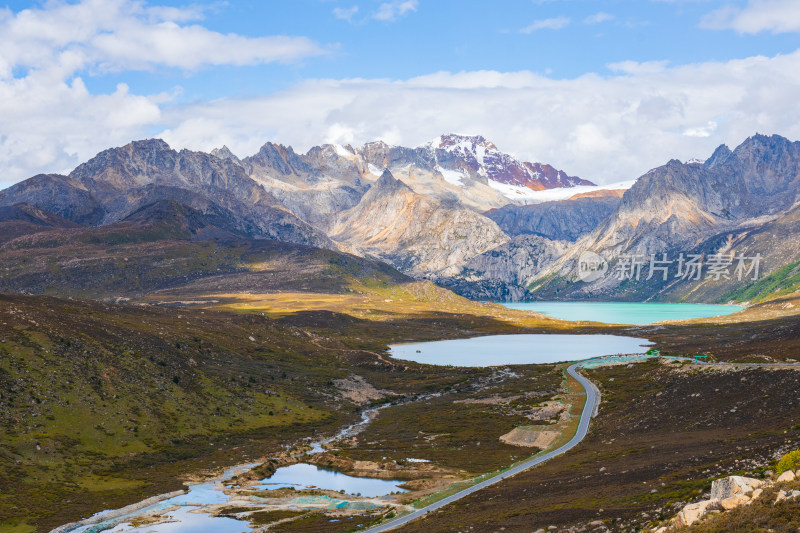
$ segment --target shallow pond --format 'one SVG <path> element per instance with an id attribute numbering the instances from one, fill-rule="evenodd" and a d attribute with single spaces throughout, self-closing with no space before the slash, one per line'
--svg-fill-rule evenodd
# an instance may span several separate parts
<path id="1" fill-rule="evenodd" d="M 224 517 L 212 517 L 206 513 L 193 511 L 204 505 L 227 502 L 230 497 L 222 492 L 223 486 L 221 481 L 230 478 L 238 471 L 247 471 L 258 464 L 254 463 L 230 468 L 218 479 L 189 486 L 187 494 L 176 496 L 131 513 L 112 519 L 100 524 L 76 527 L 68 533 L 93 533 L 97 531 L 109 531 L 116 533 L 145 531 L 151 533 L 184 532 L 217 533 L 242 533 L 252 531 L 248 523 Z M 180 508 L 167 514 L 175 521 L 138 528 L 133 527 L 129 522 L 134 517 L 167 509 L 177 506 Z M 96 515 L 108 513 L 104 511 Z"/>
<path id="2" fill-rule="evenodd" d="M 744 308 L 740 306 L 728 305 L 666 303 L 600 302 L 524 302 L 520 303 L 501 303 L 506 307 L 514 309 L 539 312 L 560 319 L 574 321 L 594 321 L 617 324 L 631 324 L 642 325 L 656 322 L 700 318 L 705 318 L 728 315 Z"/>
<path id="3" fill-rule="evenodd" d="M 314 488 L 337 491 L 343 491 L 348 494 L 359 495 L 366 497 L 376 497 L 398 492 L 406 492 L 397 486 L 405 482 L 403 481 L 353 477 L 338 472 L 322 469 L 310 464 L 301 463 L 285 467 L 278 468 L 270 478 L 263 480 L 257 488 L 261 490 L 269 490 L 287 487 L 293 487 L 298 490 L 306 488 Z"/>
<path id="4" fill-rule="evenodd" d="M 247 533 L 253 531 L 247 522 L 225 517 L 213 517 L 205 512 L 197 512 L 195 507 L 182 507 L 179 509 L 168 513 L 171 519 L 176 521 L 135 528 L 128 523 L 121 524 L 114 528 L 106 531 L 113 533 L 131 533 L 135 532 L 158 533 Z"/>
<path id="5" fill-rule="evenodd" d="M 390 346 L 390 355 L 395 358 L 436 365 L 468 366 L 472 367 L 493 366 L 515 364 L 542 364 L 582 360 L 604 355 L 645 353 L 651 344 L 647 339 L 626 336 L 610 335 L 542 334 L 516 334 L 514 335 L 496 335 L 461 339 L 394 345 Z"/>
<path id="6" fill-rule="evenodd" d="M 187 494 L 167 499 L 145 508 L 100 524 L 76 527 L 69 533 L 93 533 L 101 530 L 116 533 L 246 533 L 253 530 L 247 522 L 225 517 L 214 517 L 204 511 L 204 506 L 227 502 L 231 497 L 224 493 L 223 481 L 233 476 L 236 471 L 245 471 L 257 465 L 249 464 L 228 469 L 219 479 L 190 486 Z M 298 490 L 312 487 L 368 497 L 377 497 L 396 492 L 407 492 L 397 486 L 405 481 L 361 478 L 319 468 L 313 465 L 301 463 L 277 469 L 273 475 L 254 488 L 261 490 L 270 490 L 287 487 L 293 487 Z M 170 521 L 141 527 L 133 527 L 129 521 L 135 517 L 176 507 L 166 513 Z M 344 431 L 352 431 L 355 427 L 367 423 L 362 421 Z"/>

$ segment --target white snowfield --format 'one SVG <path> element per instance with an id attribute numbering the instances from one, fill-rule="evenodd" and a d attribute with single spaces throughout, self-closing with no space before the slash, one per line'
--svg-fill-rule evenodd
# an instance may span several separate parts
<path id="1" fill-rule="evenodd" d="M 587 193 L 604 190 L 627 190 L 634 184 L 636 180 L 632 180 L 605 185 L 565 187 L 535 191 L 527 187 L 505 184 L 493 180 L 489 180 L 489 186 L 496 190 L 514 202 L 525 205 L 567 199 L 577 194 Z"/>

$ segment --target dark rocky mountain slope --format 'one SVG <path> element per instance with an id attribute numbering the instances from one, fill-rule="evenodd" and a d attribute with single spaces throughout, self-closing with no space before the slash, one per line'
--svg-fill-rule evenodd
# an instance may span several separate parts
<path id="1" fill-rule="evenodd" d="M 510 236 L 525 235 L 539 235 L 554 240 L 574 241 L 580 237 L 592 231 L 618 207 L 621 201 L 620 197 L 607 196 L 603 197 L 586 197 L 528 205 L 509 205 L 487 212 L 486 216 L 495 221 L 502 230 Z"/>

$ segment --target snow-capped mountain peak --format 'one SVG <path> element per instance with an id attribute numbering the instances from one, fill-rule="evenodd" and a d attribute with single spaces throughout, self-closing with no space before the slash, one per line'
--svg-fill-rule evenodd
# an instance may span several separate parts
<path id="1" fill-rule="evenodd" d="M 440 149 L 452 152 L 470 152 L 474 154 L 479 147 L 487 151 L 497 151 L 496 145 L 479 135 L 469 136 L 471 135 L 456 134 L 452 133 L 450 134 L 442 135 L 423 145 L 422 147 L 432 149 Z"/>
<path id="2" fill-rule="evenodd" d="M 438 137 L 420 147 L 427 151 L 439 168 L 456 171 L 466 171 L 474 175 L 488 179 L 490 185 L 494 182 L 500 184 L 537 190 L 595 184 L 570 175 L 547 164 L 524 162 L 499 150 L 495 144 L 479 135 L 472 136 L 457 134 L 446 134 Z"/>

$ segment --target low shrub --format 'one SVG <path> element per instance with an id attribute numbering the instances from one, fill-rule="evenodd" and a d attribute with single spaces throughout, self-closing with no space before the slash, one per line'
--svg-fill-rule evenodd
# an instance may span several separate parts
<path id="1" fill-rule="evenodd" d="M 779 475 L 788 470 L 794 471 L 800 468 L 800 449 L 788 453 L 781 458 L 778 462 L 775 469 L 777 475 Z"/>

